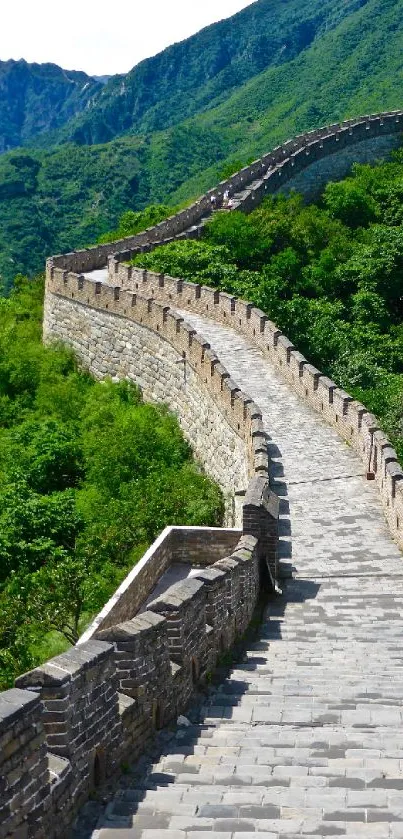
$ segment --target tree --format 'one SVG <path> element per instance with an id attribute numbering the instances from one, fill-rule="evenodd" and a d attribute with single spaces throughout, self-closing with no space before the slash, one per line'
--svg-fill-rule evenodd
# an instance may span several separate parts
<path id="1" fill-rule="evenodd" d="M 74 551 L 76 540 L 83 527 L 83 521 L 76 511 L 74 494 L 71 490 L 44 495 L 34 492 L 23 477 L 16 474 L 12 482 L 5 485 L 0 492 L 0 582 L 6 580 L 9 574 L 15 571 L 28 574 L 37 570 L 50 560 L 57 560 Z"/>
<path id="2" fill-rule="evenodd" d="M 23 585 L 27 598 L 27 611 L 37 634 L 44 633 L 54 630 L 61 633 L 71 644 L 75 644 L 79 637 L 80 622 L 84 612 L 92 613 L 107 601 L 109 594 L 109 588 L 105 579 L 93 563 L 85 557 L 77 554 L 73 556 L 66 555 L 58 558 L 53 557 L 32 575 L 22 585 L 21 578 L 15 578 L 12 585 L 13 592 L 18 593 L 18 586 Z"/>
<path id="3" fill-rule="evenodd" d="M 360 227 L 365 227 L 377 218 L 377 205 L 374 199 L 358 185 L 354 179 L 348 179 L 337 183 L 330 182 L 325 189 L 323 199 L 325 205 L 331 216 L 338 219 L 353 229 Z"/>
<path id="4" fill-rule="evenodd" d="M 78 485 L 84 474 L 81 449 L 77 436 L 77 430 L 73 427 L 68 428 L 54 420 L 28 420 L 22 423 L 6 436 L 11 445 L 13 458 L 18 450 L 20 463 L 29 486 L 37 493 L 49 495 Z"/>

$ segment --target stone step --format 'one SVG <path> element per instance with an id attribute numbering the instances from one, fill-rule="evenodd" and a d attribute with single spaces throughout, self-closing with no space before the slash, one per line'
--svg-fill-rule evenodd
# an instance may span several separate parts
<path id="1" fill-rule="evenodd" d="M 225 834 L 231 839 L 246 839 L 253 835 L 263 836 L 268 833 L 275 837 L 306 836 L 337 836 L 341 835 L 375 837 L 402 837 L 401 806 L 384 807 L 373 804 L 362 806 L 358 803 L 348 808 L 344 803 L 338 810 L 321 806 L 312 798 L 312 806 L 301 806 L 297 799 L 293 806 L 276 806 L 269 803 L 255 804 L 239 804 L 235 802 L 224 804 L 201 804 L 193 814 L 172 814 L 161 811 L 122 816 L 110 815 L 103 828 L 95 833 L 94 839 L 123 839 L 137 836 L 143 839 L 159 836 L 168 839 L 180 834 L 188 839 L 193 836 L 198 837 L 204 833 L 210 836 Z"/>
<path id="2" fill-rule="evenodd" d="M 275 824 L 267 829 L 263 828 L 256 833 L 243 826 L 238 830 L 205 830 L 149 829 L 130 828 L 126 829 L 104 829 L 93 835 L 96 839 L 118 839 L 253 839 L 283 839 L 301 839 L 302 834 L 305 839 L 317 839 L 321 836 L 326 836 L 326 839 L 340 839 L 340 835 L 351 837 L 369 839 L 402 839 L 403 833 L 397 825 L 390 834 L 382 823 L 365 824 L 356 822 L 344 823 L 329 823 L 326 829 L 326 833 L 301 833 L 297 827 L 298 832 L 295 832 L 295 821 L 285 820 Z"/>

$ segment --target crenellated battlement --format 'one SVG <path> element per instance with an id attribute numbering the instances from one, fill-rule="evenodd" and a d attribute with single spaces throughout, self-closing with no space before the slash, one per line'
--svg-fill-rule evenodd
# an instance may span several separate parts
<path id="1" fill-rule="evenodd" d="M 209 388 L 232 430 L 242 435 L 248 454 L 248 474 L 268 474 L 267 451 L 260 410 L 237 386 L 203 339 L 187 326 L 177 311 L 187 311 L 207 317 L 244 335 L 257 346 L 299 395 L 326 419 L 360 456 L 366 472 L 373 473 L 378 485 L 384 510 L 393 537 L 403 549 L 403 473 L 395 451 L 379 427 L 378 421 L 367 409 L 314 367 L 264 313 L 251 304 L 218 290 L 130 266 L 113 257 L 109 262 L 109 283 L 119 281 L 119 286 L 98 283 L 99 291 L 95 293 L 96 305 L 113 310 L 156 332 L 174 345 L 180 353 L 186 353 L 189 363 Z M 88 305 L 91 280 L 64 274 L 64 280 L 57 268 L 52 270 L 49 289 Z M 206 376 L 206 366 L 210 365 L 210 376 Z"/>

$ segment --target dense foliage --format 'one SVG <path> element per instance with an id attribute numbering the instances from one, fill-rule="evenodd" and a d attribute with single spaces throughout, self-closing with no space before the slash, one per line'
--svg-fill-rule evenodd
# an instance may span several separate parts
<path id="1" fill-rule="evenodd" d="M 218 134 L 199 130 L 187 131 L 177 128 L 165 143 L 161 136 L 151 145 L 143 138 L 125 138 L 102 146 L 82 147 L 72 145 L 62 146 L 52 152 L 18 150 L 10 154 L 0 156 L 0 275 L 6 288 L 10 287 L 17 273 L 36 273 L 42 270 L 46 256 L 93 244 L 104 233 L 117 223 L 122 212 L 127 209 L 136 211 L 151 203 L 161 202 L 188 177 L 211 163 L 212 159 L 223 157 L 222 142 Z"/>
<path id="2" fill-rule="evenodd" d="M 267 313 L 309 359 L 378 415 L 385 430 L 395 443 L 399 456 L 403 460 L 403 153 L 398 152 L 394 161 L 373 167 L 356 165 L 351 176 L 341 182 L 327 184 L 320 205 L 304 206 L 300 197 L 269 199 L 248 217 L 238 212 L 217 215 L 206 229 L 207 240 L 176 242 L 137 257 L 135 262 L 150 269 L 218 287 L 253 302 Z"/>
<path id="3" fill-rule="evenodd" d="M 95 382 L 86 372 L 79 369 L 73 355 L 64 348 L 45 348 L 41 343 L 42 284 L 21 282 L 11 297 L 0 301 L 0 688 L 12 683 L 15 674 L 60 650 L 60 639 L 74 643 L 84 622 L 101 607 L 132 565 L 167 524 L 214 525 L 220 522 L 223 510 L 221 492 L 198 468 L 173 416 L 164 408 L 142 403 L 139 391 L 129 383 Z"/>
<path id="4" fill-rule="evenodd" d="M 84 110 L 93 96 L 103 88 L 103 84 L 83 72 L 67 71 L 53 64 L 30 64 L 22 60 L 0 61 L 0 153 L 30 142 L 39 135 L 58 129 L 71 119 Z"/>
<path id="5" fill-rule="evenodd" d="M 260 0 L 231 19 L 210 27 L 192 38 L 139 65 L 124 79 L 111 80 L 94 100 L 94 108 L 85 109 L 84 122 L 72 125 L 64 137 L 82 142 L 98 141 L 125 134 L 110 142 L 92 146 L 68 144 L 51 149 L 55 136 L 42 134 L 41 144 L 48 149 L 0 155 L 0 274 L 8 287 L 18 271 L 31 274 L 42 269 L 45 256 L 91 244 L 115 226 L 123 210 L 139 211 L 150 204 L 183 204 L 216 184 L 223 172 L 231 171 L 296 133 L 344 118 L 401 107 L 403 29 L 403 0 L 310 0 L 302 5 L 300 0 Z"/>

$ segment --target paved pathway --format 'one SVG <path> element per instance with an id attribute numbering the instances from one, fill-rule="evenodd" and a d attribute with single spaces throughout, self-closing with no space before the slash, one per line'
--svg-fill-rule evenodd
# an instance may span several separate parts
<path id="1" fill-rule="evenodd" d="M 218 689 L 190 728 L 179 728 L 159 760 L 137 785 L 117 793 L 93 839 L 203 839 L 284 839 L 350 836 L 403 838 L 403 558 L 386 530 L 375 485 L 364 480 L 362 465 L 350 448 L 289 388 L 255 348 L 231 331 L 185 312 L 185 317 L 207 338 L 237 383 L 252 396 L 262 410 L 275 461 L 273 478 L 281 499 L 281 555 L 293 564 L 295 577 L 287 582 L 282 596 L 271 604 L 258 641 L 249 648 L 244 660 Z"/>

